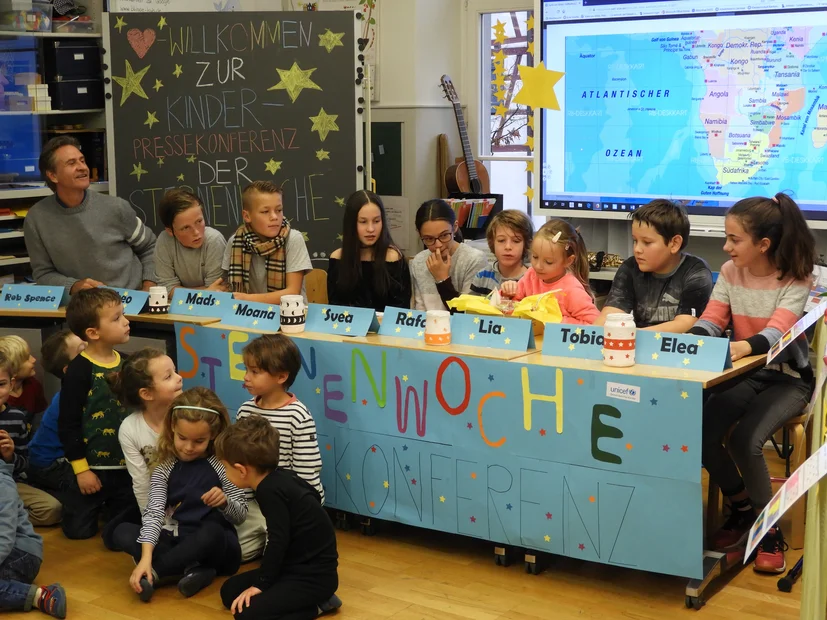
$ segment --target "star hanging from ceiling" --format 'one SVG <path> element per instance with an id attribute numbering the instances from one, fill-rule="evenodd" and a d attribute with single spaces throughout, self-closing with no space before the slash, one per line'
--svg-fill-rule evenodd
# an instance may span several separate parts
<path id="1" fill-rule="evenodd" d="M 269 88 L 268 91 L 277 90 L 286 90 L 292 102 L 295 102 L 304 88 L 319 90 L 323 89 L 309 78 L 316 69 L 302 70 L 295 61 L 289 70 L 276 69 L 281 79 L 279 83 Z"/>
<path id="2" fill-rule="evenodd" d="M 312 122 L 313 120 L 311 131 L 317 131 L 321 142 L 325 140 L 329 132 L 334 131 L 339 131 L 339 127 L 335 122 L 339 115 L 328 115 L 322 107 L 319 113 L 317 116 L 309 117 Z"/>
<path id="3" fill-rule="evenodd" d="M 120 103 L 121 107 L 132 93 L 142 98 L 149 99 L 140 83 L 144 76 L 150 68 L 149 65 L 135 73 L 129 61 L 125 59 L 125 77 L 113 76 L 112 79 L 122 87 L 122 93 Z"/>
<path id="4" fill-rule="evenodd" d="M 324 47 L 329 54 L 335 47 L 340 46 L 344 47 L 342 40 L 345 33 L 334 33 L 327 28 L 324 34 L 319 35 L 319 46 Z"/>

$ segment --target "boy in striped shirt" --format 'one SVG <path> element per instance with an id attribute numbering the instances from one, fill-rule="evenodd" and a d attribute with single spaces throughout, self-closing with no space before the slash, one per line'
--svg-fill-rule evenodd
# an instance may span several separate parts
<path id="1" fill-rule="evenodd" d="M 253 414 L 258 414 L 268 420 L 271 425 L 279 431 L 280 439 L 279 467 L 292 470 L 317 490 L 324 505 L 324 490 L 321 483 L 320 473 L 322 464 L 314 419 L 306 406 L 291 393 L 287 391 L 294 381 L 301 367 L 301 358 L 298 348 L 290 338 L 282 334 L 267 334 L 252 341 L 243 349 L 243 357 L 246 368 L 244 386 L 254 398 L 242 404 L 237 413 L 238 420 Z"/>

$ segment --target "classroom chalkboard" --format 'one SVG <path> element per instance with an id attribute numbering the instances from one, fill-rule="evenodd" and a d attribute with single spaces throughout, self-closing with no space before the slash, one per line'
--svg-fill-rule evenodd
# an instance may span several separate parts
<path id="1" fill-rule="evenodd" d="M 241 224 L 241 190 L 253 180 L 269 180 L 283 188 L 284 213 L 293 228 L 305 233 L 311 256 L 323 256 L 339 245 L 344 200 L 361 185 L 362 122 L 356 108 L 363 89 L 356 84 L 355 15 L 349 12 L 303 12 L 111 13 L 104 57 L 107 67 L 107 112 L 112 126 L 110 168 L 114 170 L 114 192 L 133 206 L 141 218 L 156 232 L 163 228 L 157 215 L 158 204 L 165 191 L 176 186 L 191 190 L 201 198 L 208 223 L 229 238 Z"/>

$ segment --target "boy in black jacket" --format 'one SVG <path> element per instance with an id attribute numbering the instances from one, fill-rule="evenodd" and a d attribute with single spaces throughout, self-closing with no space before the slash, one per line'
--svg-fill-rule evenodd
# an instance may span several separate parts
<path id="1" fill-rule="evenodd" d="M 221 588 L 222 602 L 234 615 L 237 620 L 309 620 L 341 606 L 341 601 L 334 595 L 338 586 L 336 537 L 331 521 L 321 505 L 319 492 L 292 471 L 279 468 L 279 433 L 262 416 L 252 415 L 237 422 L 215 440 L 216 456 L 222 461 L 230 481 L 239 488 L 253 488 L 267 525 L 268 541 L 260 568 L 230 577 Z"/>

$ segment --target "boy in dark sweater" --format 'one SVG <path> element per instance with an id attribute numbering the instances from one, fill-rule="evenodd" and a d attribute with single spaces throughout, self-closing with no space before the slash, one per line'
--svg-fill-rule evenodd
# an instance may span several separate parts
<path id="1" fill-rule="evenodd" d="M 334 595 L 338 586 L 336 537 L 331 521 L 322 507 L 318 491 L 292 471 L 279 468 L 279 433 L 262 416 L 252 415 L 237 422 L 218 437 L 215 443 L 216 454 L 225 467 L 228 479 L 239 488 L 252 488 L 267 523 L 268 542 L 260 568 L 230 577 L 221 588 L 222 601 L 238 620 L 309 620 L 341 606 L 341 601 Z"/>
<path id="2" fill-rule="evenodd" d="M 87 343 L 87 348 L 69 363 L 62 384 L 59 403 L 58 432 L 71 472 L 64 482 L 68 491 L 62 499 L 64 506 L 62 526 L 65 536 L 74 539 L 90 538 L 98 532 L 98 520 L 103 509 L 107 509 L 109 520 L 130 511 L 138 512 L 124 458 L 118 439 L 118 430 L 127 413 L 110 389 L 105 376 L 120 369 L 122 361 L 114 347 L 129 340 L 129 321 L 125 318 L 120 295 L 110 288 L 83 289 L 71 297 L 67 310 L 67 323 L 72 332 Z M 111 539 L 105 534 L 113 528 L 104 529 L 104 544 L 113 550 Z"/>

